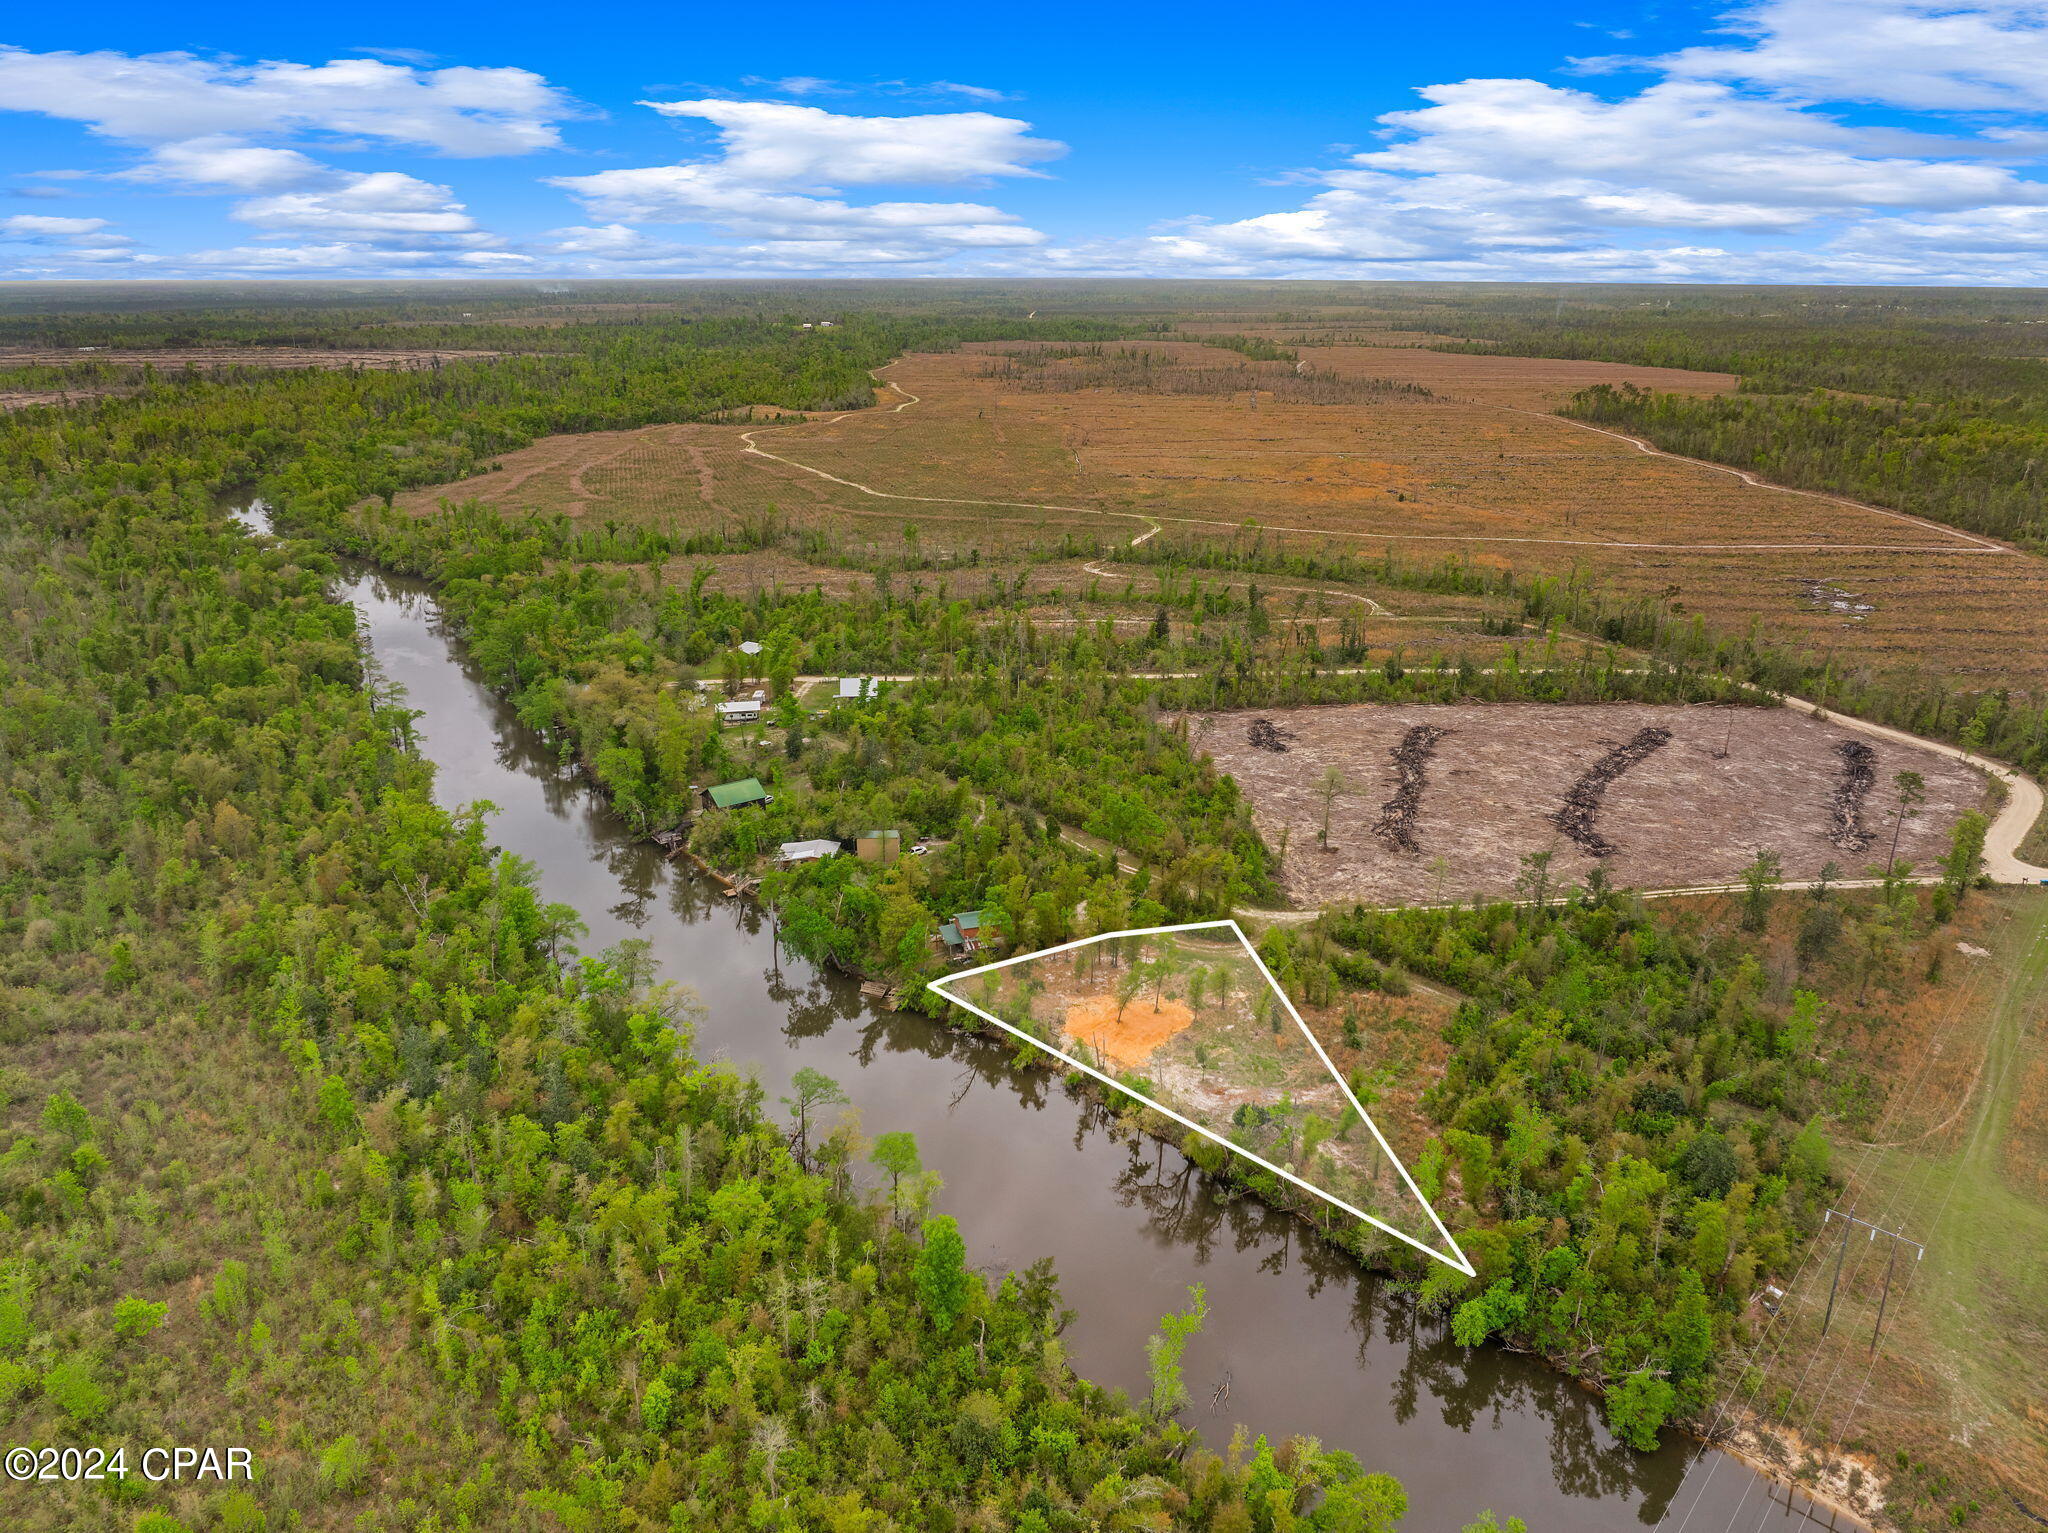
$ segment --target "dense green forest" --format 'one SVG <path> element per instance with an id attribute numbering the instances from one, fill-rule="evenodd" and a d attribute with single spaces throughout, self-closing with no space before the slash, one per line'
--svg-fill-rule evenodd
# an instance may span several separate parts
<path id="1" fill-rule="evenodd" d="M 214 496 L 254 472 L 316 509 L 362 490 L 348 431 L 328 417 L 365 399 L 348 374 L 167 385 L 141 401 L 12 423 L 39 451 L 10 461 L 0 568 L 14 622 L 0 641 L 0 958 L 6 981 L 0 1013 L 0 1405 L 13 1442 L 156 1441 L 168 1424 L 255 1447 L 259 1483 L 179 1493 L 113 1480 L 10 1501 L 10 1526 L 73 1530 L 293 1526 L 946 1529 L 993 1517 L 1014 1528 L 1384 1529 L 1403 1508 L 1398 1484 L 1305 1441 L 1207 1451 L 1174 1421 L 1170 1348 L 1154 1409 L 1135 1412 L 1074 1377 L 1061 1360 L 1057 1287 L 1043 1268 L 985 1284 L 945 1217 L 906 1222 L 861 1194 L 851 1133 L 776 1123 L 747 1079 L 690 1057 L 688 997 L 650 988 L 637 950 L 575 958 L 576 913 L 538 900 L 528 868 L 492 852 L 481 817 L 435 807 L 400 711 L 365 690 L 351 614 L 326 598 L 327 561 L 306 543 L 258 546 L 223 521 Z M 481 399 L 416 378 L 410 429 L 430 436 Z M 363 407 L 349 429 L 385 444 L 407 441 L 406 425 Z"/>
<path id="2" fill-rule="evenodd" d="M 1150 320 L 848 317 L 826 332 L 772 316 L 711 314 L 548 330 L 527 354 L 425 370 L 163 375 L 132 395 L 0 420 L 10 593 L 5 881 L 14 993 L 2 1207 L 24 1237 L 0 1320 L 0 1390 L 47 1435 L 71 1420 L 134 1420 L 179 1377 L 229 1379 L 250 1421 L 300 1370 L 366 1368 L 395 1395 L 430 1379 L 410 1429 L 503 1442 L 503 1479 L 402 1489 L 445 1517 L 622 1517 L 858 1528 L 957 1526 L 988 1504 L 1020 1526 L 1378 1527 L 1396 1490 L 1305 1444 L 1223 1458 L 1093 1392 L 1059 1366 L 1057 1299 L 1044 1272 L 987 1289 L 963 1275 L 946 1225 L 908 1230 L 858 1197 L 851 1138 L 789 1141 L 742 1079 L 691 1061 L 681 999 L 648 991 L 634 952 L 566 962 L 575 913 L 538 905 L 525 872 L 491 855 L 481 821 L 433 809 L 400 713 L 366 695 L 346 613 L 322 601 L 323 548 L 425 575 L 486 676 L 644 831 L 671 830 L 700 807 L 694 787 L 751 774 L 776 790 L 767 810 L 697 814 L 689 847 L 743 877 L 780 841 L 889 825 L 950 844 L 882 871 L 843 858 L 765 875 L 791 945 L 925 996 L 939 920 L 982 907 L 998 943 L 1027 945 L 1273 900 L 1272 861 L 1233 782 L 1187 749 L 1181 709 L 1348 699 L 1730 700 L 1743 684 L 1800 691 L 2037 766 L 2048 759 L 2048 712 L 1848 677 L 1573 582 L 1165 538 L 1116 554 L 1165 574 L 1151 627 L 1032 629 L 1006 576 L 871 558 L 871 593 L 727 592 L 660 578 L 669 559 L 777 545 L 772 523 L 691 539 L 465 509 L 417 520 L 390 509 L 398 490 L 452 479 L 543 433 L 705 418 L 750 402 L 819 408 L 867 401 L 867 371 L 903 348 L 1014 334 L 1085 343 L 1148 330 Z M 1444 1131 L 1418 1172 L 1451 1201 L 1482 1281 L 1434 1269 L 1417 1288 L 1468 1343 L 1506 1335 L 1611 1386 L 1610 1416 L 1632 1442 L 1699 1408 L 1752 1276 L 1780 1269 L 1828 1182 L 1810 1123 L 1830 1082 L 1810 1005 L 1764 982 L 1749 938 L 1694 942 L 1601 889 L 1531 908 L 1334 917 L 1266 954 L 1297 996 L 1320 1003 L 1412 970 L 1462 989 L 1452 1068 L 1427 1104 Z M 204 1104 L 141 1095 L 105 1065 L 49 1092 L 36 1053 L 66 1031 L 74 1000 L 147 1072 L 223 1030 L 274 1092 L 258 1101 L 292 1152 L 274 1168 L 296 1223 L 273 1231 L 219 1180 L 197 1183 L 174 1146 Z M 1453 652 L 1341 671 L 1363 644 L 1294 635 L 1256 592 L 1203 583 L 1213 571 L 1492 594 L 1533 632 L 1485 671 Z M 759 730 L 720 730 L 685 688 L 815 672 L 916 674 L 818 717 L 785 700 Z M 307 1509 L 356 1494 L 405 1456 L 366 1425 L 295 1426 Z M 348 311 L 61 316 L 70 337 L 154 324 L 158 334 L 361 336 Z M 1871 912 L 1816 900 L 1813 966 L 1899 951 L 1925 916 L 1891 889 Z M 201 1195 L 241 1243 L 164 1248 L 158 1209 Z M 293 542 L 259 551 L 224 525 L 223 494 L 261 494 Z M 411 1345 L 370 1356 L 339 1317 L 369 1304 Z M 806 557 L 852 567 L 858 555 L 809 542 Z M 1601 646 L 1558 659 L 1564 626 Z"/>
<path id="3" fill-rule="evenodd" d="M 1787 1272 L 1835 1186 L 1823 1123 L 1865 1122 L 1883 1094 L 1845 1040 L 1887 987 L 1915 981 L 1908 969 L 1973 884 L 1985 821 L 1972 815 L 1960 825 L 1944 883 L 1925 906 L 1899 881 L 1874 900 L 1829 891 L 1774 897 L 1775 871 L 1765 858 L 1752 869 L 1740 921 L 1725 927 L 1652 916 L 1643 901 L 1605 886 L 1552 890 L 1544 853 L 1528 859 L 1520 892 L 1528 902 L 1457 909 L 1325 912 L 1304 938 L 1276 928 L 1263 945 L 1270 966 L 1303 996 L 1404 972 L 1429 976 L 1464 996 L 1445 1035 L 1452 1056 L 1423 1101 L 1440 1130 L 1414 1171 L 1479 1271 L 1479 1293 L 1456 1305 L 1453 1333 L 1468 1345 L 1500 1332 L 1609 1387 L 1608 1419 L 1623 1436 L 1646 1447 L 1671 1415 L 1699 1418 L 1712 1396 L 1714 1363 L 1762 1279 Z M 1439 1302 L 1451 1303 L 1451 1284 L 1432 1278 Z"/>

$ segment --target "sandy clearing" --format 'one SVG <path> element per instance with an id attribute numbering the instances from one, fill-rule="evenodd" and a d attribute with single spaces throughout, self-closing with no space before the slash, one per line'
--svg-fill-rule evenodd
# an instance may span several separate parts
<path id="1" fill-rule="evenodd" d="M 1989 807 L 1988 785 L 1979 771 L 1919 741 L 1876 739 L 1875 780 L 1861 817 L 1868 840 L 1859 852 L 1830 842 L 1830 799 L 1844 768 L 1838 745 L 1867 736 L 1799 710 L 1636 704 L 1499 704 L 1340 705 L 1193 716 L 1191 741 L 1240 781 L 1268 845 L 1287 839 L 1281 882 L 1297 904 L 1381 903 L 1512 894 L 1525 856 L 1550 850 L 1553 886 L 1579 883 L 1598 865 L 1617 886 L 1654 889 L 1734 882 L 1760 849 L 1778 853 L 1788 879 L 1812 879 L 1831 860 L 1848 878 L 1885 859 L 1893 830 L 1897 771 L 1917 770 L 1927 783 L 1927 803 L 1899 832 L 1899 858 L 1929 870 L 1963 809 Z M 1586 854 L 1550 819 L 1573 784 L 1609 751 L 1647 726 L 1671 730 L 1671 742 L 1619 776 L 1602 798 L 1597 827 L 1617 850 L 1605 859 Z M 1411 727 L 1427 723 L 1448 731 L 1436 745 L 1412 823 L 1418 852 L 1400 852 L 1371 829 L 1397 784 L 1389 753 Z M 1334 767 L 1347 783 L 1333 806 L 1330 850 L 1316 844 L 1322 812 L 1316 784 Z M 1251 746 L 1249 724 L 1267 718 L 1292 735 L 1285 753 Z"/>

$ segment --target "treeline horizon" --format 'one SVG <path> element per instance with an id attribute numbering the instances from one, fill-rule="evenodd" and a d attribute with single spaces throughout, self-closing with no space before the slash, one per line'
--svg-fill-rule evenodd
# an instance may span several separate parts
<path id="1" fill-rule="evenodd" d="M 669 536 L 458 508 L 452 515 L 407 518 L 390 508 L 400 490 L 457 478 L 505 449 L 550 432 L 689 419 L 720 409 L 735 389 L 794 408 L 865 392 L 865 371 L 896 351 L 981 336 L 1095 343 L 1139 326 L 1055 316 L 1047 321 L 858 320 L 798 334 L 789 322 L 653 321 L 574 339 L 540 359 L 462 364 L 427 373 L 350 372 L 179 379 L 69 410 L 26 411 L 0 424 L 24 604 L 51 601 L 28 572 L 50 563 L 50 593 L 82 581 L 77 670 L 25 625 L 9 638 L 21 676 L 59 700 L 23 712 L 24 727 L 51 731 L 50 751 L 149 753 L 150 771 L 173 774 L 168 809 L 124 786 L 80 801 L 81 829 L 28 842 L 43 860 L 17 871 L 9 928 L 40 954 L 54 939 L 75 969 L 36 984 L 104 984 L 189 958 L 190 936 L 156 892 L 166 852 L 120 841 L 113 827 L 139 820 L 211 868 L 222 841 L 260 853 L 261 883 L 232 866 L 214 899 L 225 924 L 260 897 L 255 979 L 291 1047 L 311 1042 L 321 1079 L 305 1081 L 309 1133 L 363 1124 L 388 1164 L 387 1125 L 405 1104 L 500 1079 L 500 1042 L 523 1036 L 514 1099 L 543 1128 L 574 1115 L 590 1123 L 552 1153 L 578 1175 L 589 1144 L 611 1130 L 603 1059 L 544 1065 L 553 1003 L 503 1033 L 446 1015 L 403 986 L 357 993 L 358 971 L 336 972 L 316 935 L 351 882 L 394 925 L 374 966 L 438 994 L 449 982 L 423 932 L 468 930 L 462 950 L 486 966 L 457 976 L 464 993 L 547 979 L 573 913 L 514 920 L 502 977 L 490 956 L 504 940 L 520 878 L 491 869 L 480 826 L 427 815 L 422 799 L 393 825 L 373 814 L 396 773 L 388 739 L 399 732 L 393 714 L 357 720 L 387 745 L 353 756 L 346 740 L 292 761 L 313 809 L 278 796 L 292 778 L 262 727 L 282 706 L 299 721 L 308 680 L 355 686 L 360 648 L 316 611 L 322 570 L 306 539 L 427 575 L 488 675 L 646 830 L 674 823 L 692 784 L 713 769 L 750 768 L 789 791 L 748 821 L 706 816 L 692 843 L 712 859 L 746 859 L 766 849 L 771 831 L 897 822 L 950 834 L 958 850 L 926 861 L 906 858 L 878 881 L 841 859 L 775 876 L 792 941 L 851 965 L 879 964 L 913 982 L 929 965 L 931 930 L 952 905 L 992 911 L 992 930 L 1011 942 L 1035 942 L 1089 920 L 1210 912 L 1269 888 L 1271 860 L 1229 778 L 1205 769 L 1162 716 L 1175 707 L 1454 696 L 1727 700 L 1737 681 L 1767 684 L 1813 673 L 1762 644 L 1712 633 L 1650 605 L 1607 606 L 1586 581 L 1537 581 L 1454 566 L 1413 568 L 1269 546 L 1258 534 L 1202 546 L 1160 538 L 1116 558 L 1167 567 L 1405 582 L 1499 595 L 1545 637 L 1569 622 L 1599 646 L 1558 668 L 1387 663 L 1358 676 L 1335 674 L 1310 646 L 1257 643 L 1257 602 L 1193 643 L 1207 674 L 1158 684 L 1124 673 L 1191 650 L 1170 620 L 1128 639 L 1085 626 L 1058 637 L 965 622 L 958 600 L 896 590 L 889 566 L 856 598 L 757 593 L 750 600 L 661 580 Z M 1610 1412 L 1636 1442 L 1695 1407 L 1730 1329 L 1730 1289 L 1708 1284 L 1701 1260 L 1629 1273 L 1618 1238 L 1698 1240 L 1701 1201 L 1720 1201 L 1731 1245 L 1770 1271 L 1827 1178 L 1808 1156 L 1794 1184 L 1800 1087 L 1811 1071 L 1786 1069 L 1784 1003 L 1740 982 L 1740 954 L 1703 968 L 1684 950 L 1650 949 L 1626 969 L 1714 997 L 1553 1053 L 1562 1075 L 1522 1081 L 1495 1046 L 1520 1035 L 1519 991 L 1503 984 L 1454 1042 L 1469 1051 L 1456 1089 L 1437 1099 L 1444 1127 L 1471 1136 L 1444 1162 L 1482 1194 L 1467 1202 L 1474 1229 L 1498 1235 L 1482 1291 L 1462 1291 L 1433 1274 L 1425 1303 L 1450 1309 L 1462 1337 L 1485 1337 L 1539 1321 L 1553 1298 L 1596 1299 L 1589 1375 L 1612 1385 Z M 836 709 L 822 728 L 778 718 L 778 736 L 731 737 L 685 714 L 667 684 L 748 637 L 759 637 L 765 664 L 793 674 L 808 656 L 842 663 L 950 653 L 951 672 L 874 704 Z M 1609 990 L 1628 978 L 1568 947 L 1566 929 L 1540 930 L 1474 909 L 1406 966 L 1508 962 L 1525 974 Z M 1842 679 L 1844 693 L 1992 750 L 2039 751 L 2048 718 L 1997 696 L 1899 688 L 1883 678 Z M 375 1180 L 348 1184 L 361 1244 L 377 1262 L 388 1248 L 439 1257 L 460 1207 L 441 1196 L 452 1182 L 477 1180 L 446 1160 L 447 1145 L 416 1149 L 435 1189 L 418 1203 Z M 1289 984 L 1362 995 L 1385 982 L 1363 936 L 1354 957 L 1334 930 L 1272 959 Z M 782 1452 L 753 1441 L 752 1426 L 694 1449 L 720 1455 L 713 1483 L 727 1496 L 751 1493 Z M 220 511 L 221 496 L 260 493 L 293 541 L 258 557 L 237 547 Z M 23 1157 L 55 1191 L 37 1191 L 37 1210 L 65 1203 L 62 1162 L 82 1137 L 62 1106 Z M 292 599 L 286 661 L 244 647 L 249 602 Z M 74 1358 L 36 1356 L 51 1408 L 78 1374 L 112 1373 L 113 1339 Z M 614 1174 L 642 1192 L 650 1163 L 673 1175 L 667 1156 L 643 1161 L 634 1127 L 645 1106 L 625 1115 Z M 1892 897 L 1871 923 L 1870 950 L 1903 948 L 1919 912 Z M 459 1344 L 455 1372 L 503 1415 L 506 1376 L 462 1361 L 476 1354 Z M 1757 1114 L 1748 1156 L 1703 1109 L 1733 1100 Z M 896 1270 L 905 1318 L 927 1299 L 908 1248 Z M 642 1436 L 623 1398 L 563 1396 Z M 1125 875 L 1113 857 L 1062 836 L 1063 826 L 1130 849 L 1141 866 Z M 1590 1197 L 1577 1180 L 1611 1172 L 1635 1190 L 1620 1204 Z M 1648 1061 L 1686 1036 L 1700 1082 Z M 1247 1483 L 1226 1463 L 1208 1515 L 1222 1516 Z M 48 801 L 54 765 L 23 786 L 14 815 Z M 1304 1509 L 1315 1502 L 1306 1473 L 1267 1457 Z M 1725 1192 L 1780 1176 L 1785 1187 L 1733 1210 Z M 438 1348 L 450 1297 L 421 1317 L 416 1339 Z M 351 1025 L 381 1009 L 410 1019 L 387 1038 Z M 1020 1445 L 993 1462 L 1022 1482 L 1040 1467 Z M 1643 1084 L 1679 1092 L 1679 1108 L 1662 1095 L 1615 1110 L 1616 1095 Z M 1481 1168 L 1514 1162 L 1524 1173 L 1512 1200 Z M 71 902 L 44 915 L 29 905 L 35 879 Z M 272 754 L 259 760 L 226 755 L 245 728 Z M 163 571 L 200 571 L 190 608 Z M 83 1314 L 119 1301 L 103 1289 L 78 1290 Z M 619 1361 L 601 1350 L 577 1356 L 603 1378 Z M 531 1433 L 528 1404 L 513 1388 L 513 1423 Z M 786 1231 L 784 1250 L 814 1261 L 811 1247 Z M 1661 1115 L 1656 1145 L 1633 1114 Z M 577 1216 L 560 1201 L 543 1205 L 559 1221 Z M 147 849 L 148 899 L 134 882 Z"/>

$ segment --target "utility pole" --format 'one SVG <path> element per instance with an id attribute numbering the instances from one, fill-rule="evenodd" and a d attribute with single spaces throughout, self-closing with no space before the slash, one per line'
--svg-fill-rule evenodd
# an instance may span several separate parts
<path id="1" fill-rule="evenodd" d="M 1845 1222 L 1831 1281 L 1829 1299 L 1824 1319 L 1822 1335 L 1826 1336 L 1830 1327 L 1850 1226 Z M 1837 1216 L 1837 1211 L 1829 1209 L 1824 1216 L 1824 1226 Z M 1845 1221 L 1853 1219 L 1851 1215 L 1843 1214 Z"/>
<path id="2" fill-rule="evenodd" d="M 1891 1242 L 1886 1266 L 1884 1282 L 1870 1346 L 1870 1355 L 1874 1358 L 1884 1318 L 1899 1241 L 1895 1239 Z"/>
<path id="3" fill-rule="evenodd" d="M 1913 1245 L 1916 1252 L 1916 1263 L 1925 1257 L 1925 1248 L 1894 1233 L 1887 1232 L 1892 1243 L 1887 1263 L 1885 1278 L 1871 1343 L 1871 1355 L 1874 1357 L 1886 1310 L 1897 1252 L 1900 1244 Z"/>
<path id="4" fill-rule="evenodd" d="M 1824 1216 L 1824 1226 L 1837 1217 L 1845 1221 L 1836 1260 L 1822 1335 L 1827 1334 L 1831 1320 L 1849 1233 L 1852 1226 L 1860 1226 L 1868 1230 L 1871 1243 L 1881 1235 L 1891 1241 L 1879 1306 L 1871 1341 L 1871 1353 L 1874 1357 L 1885 1316 L 1899 1245 L 1912 1246 L 1916 1253 L 1916 1262 L 1924 1258 L 1926 1247 L 1908 1239 L 1901 1234 L 1863 1220 L 1850 1213 L 1830 1208 Z"/>

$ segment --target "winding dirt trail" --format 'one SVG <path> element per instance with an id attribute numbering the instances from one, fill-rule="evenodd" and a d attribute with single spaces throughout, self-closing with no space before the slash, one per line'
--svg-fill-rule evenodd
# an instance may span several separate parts
<path id="1" fill-rule="evenodd" d="M 2013 554 L 2019 550 L 1959 529 L 1905 513 L 1822 492 L 1806 490 L 1766 480 L 1745 470 L 1663 450 L 1643 438 L 1562 415 L 1503 405 L 1504 410 L 1562 424 L 1627 443 L 1645 455 L 1677 461 L 1693 467 L 1732 476 L 1750 488 L 1814 499 L 1903 523 L 1958 540 L 1972 547 L 1935 549 L 1902 547 L 1897 551 L 1971 552 Z"/>
<path id="2" fill-rule="evenodd" d="M 2044 792 L 2039 782 L 2000 763 L 1949 744 L 1917 736 L 1898 729 L 1829 710 L 1806 700 L 1786 695 L 1781 699 L 1785 706 L 1803 709 L 1842 727 L 1877 738 L 1921 748 L 1959 761 L 1994 779 L 2004 788 L 2006 797 L 1987 832 L 1984 853 L 1984 872 L 1995 883 L 2048 883 L 2048 869 L 2022 861 L 2017 851 L 2044 809 Z"/>
<path id="3" fill-rule="evenodd" d="M 1512 411 L 1624 441 L 1643 453 L 1734 476 L 1755 488 L 1825 501 L 1921 527 L 1961 541 L 1947 545 L 1739 544 L 1649 544 L 1580 539 L 1392 533 L 1334 533 L 1327 530 L 1262 525 L 1264 530 L 1312 535 L 1435 541 L 1532 543 L 1675 550 L 1746 550 L 1799 549 L 1967 554 L 2016 554 L 2017 549 L 1899 512 L 1821 493 L 1775 484 L 1738 469 L 1664 451 L 1634 436 L 1543 412 L 1503 406 Z M 1807 700 L 1784 695 L 1783 705 L 1807 710 L 1857 732 L 1930 750 L 1965 763 L 2001 783 L 2006 797 L 1986 834 L 1984 874 L 1997 883 L 2048 884 L 2048 870 L 2020 859 L 2018 849 L 2048 803 L 2038 782 L 2003 765 L 1959 748 L 1824 708 Z M 765 449 L 755 440 L 762 434 L 795 429 L 809 421 L 754 429 L 741 433 L 744 451 L 876 498 L 923 503 L 1047 510 L 1141 521 L 1148 527 L 1127 545 L 1135 548 L 1160 533 L 1164 522 L 1236 529 L 1239 523 L 1088 507 L 885 492 Z M 883 375 L 891 362 L 870 375 L 903 398 L 882 413 L 898 414 L 923 401 Z M 1641 892 L 1649 896 L 1740 892 L 1740 885 L 1703 885 Z M 1353 593 L 1325 592 L 1365 603 L 1378 615 L 1395 616 L 1375 601 Z M 1245 911 L 1241 914 L 1269 919 L 1306 918 L 1302 912 Z M 866 411 L 849 410 L 824 418 L 833 424 Z M 1083 567 L 1098 575 L 1114 578 L 1093 561 Z M 1859 887 L 1876 881 L 1846 880 L 1839 887 Z M 1275 587 L 1292 593 L 1316 588 Z M 1811 887 L 1793 881 L 1782 888 Z"/>
<path id="4" fill-rule="evenodd" d="M 1073 514 L 1123 518 L 1145 522 L 1148 530 L 1131 540 L 1129 546 L 1138 546 L 1162 530 L 1157 520 L 1143 513 L 1111 511 L 1099 508 L 958 497 L 928 496 L 885 492 L 759 447 L 756 437 L 768 431 L 786 431 L 811 422 L 805 421 L 790 426 L 759 428 L 741 433 L 744 453 L 776 461 L 816 477 L 875 498 L 921 503 L 1049 510 Z M 873 369 L 870 375 L 905 398 L 883 413 L 896 414 L 920 402 L 922 398 L 879 376 L 884 369 Z M 866 411 L 850 410 L 825 418 L 831 425 Z"/>
<path id="5" fill-rule="evenodd" d="M 2014 554 L 2015 549 L 1908 515 L 1832 496 L 1773 484 L 1739 470 L 1666 452 L 1636 438 L 1562 417 L 1514 407 L 1501 408 L 1627 441 L 1641 452 L 1736 476 L 1752 487 L 1823 500 L 1935 531 L 1962 541 L 1936 545 L 1812 542 L 1672 543 L 1469 533 L 1445 534 L 1379 531 L 1354 532 L 1259 523 L 1260 530 L 1320 537 L 1346 537 L 1374 542 L 1409 541 L 1522 544 L 1662 551 L 1753 551 L 1925 553 L 1943 555 Z M 764 433 L 794 430 L 810 421 L 800 421 L 787 426 L 755 428 L 741 434 L 743 453 L 771 460 L 871 497 L 908 502 L 1056 511 L 1069 514 L 1129 519 L 1146 523 L 1148 530 L 1131 540 L 1133 548 L 1157 535 L 1165 523 L 1238 530 L 1242 523 L 1151 512 L 1124 512 L 1092 507 L 886 492 L 764 449 L 755 439 Z M 882 413 L 897 414 L 923 401 L 880 374 L 895 363 L 871 370 L 871 376 L 904 398 Z M 829 425 L 868 411 L 849 410 L 823 418 Z"/>
<path id="6" fill-rule="evenodd" d="M 1419 621 L 1445 621 L 1441 618 L 1402 618 L 1371 598 L 1360 594 L 1333 589 L 1284 586 L 1269 586 L 1260 588 L 1265 592 L 1318 595 L 1363 603 L 1372 615 L 1396 620 Z M 1081 567 L 1088 572 L 1107 579 L 1131 578 L 1104 567 L 1098 562 L 1090 560 Z M 1132 543 L 1142 542 L 1143 537 Z"/>

